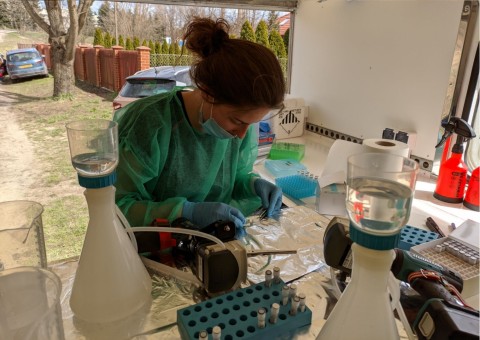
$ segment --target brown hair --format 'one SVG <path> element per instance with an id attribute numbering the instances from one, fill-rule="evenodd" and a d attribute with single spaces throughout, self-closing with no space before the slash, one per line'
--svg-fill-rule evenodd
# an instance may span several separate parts
<path id="1" fill-rule="evenodd" d="M 245 40 L 228 38 L 229 24 L 223 19 L 212 20 L 212 19 L 195 17 L 187 26 L 184 36 L 185 46 L 198 57 L 192 66 L 190 73 L 193 80 L 199 89 L 215 99 L 215 103 L 221 103 L 244 108 L 255 108 L 262 107 L 277 108 L 281 106 L 285 96 L 285 82 L 282 70 L 276 56 L 267 48 L 259 44 Z"/>

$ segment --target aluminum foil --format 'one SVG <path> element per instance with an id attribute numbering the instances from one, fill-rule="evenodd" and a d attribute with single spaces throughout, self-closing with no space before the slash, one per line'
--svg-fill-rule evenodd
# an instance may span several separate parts
<path id="1" fill-rule="evenodd" d="M 275 218 L 262 219 L 258 216 L 253 216 L 248 219 L 247 231 L 249 235 L 244 241 L 247 250 L 263 249 L 297 250 L 297 254 L 280 254 L 276 255 L 248 257 L 248 281 L 243 286 L 265 281 L 265 270 L 279 267 L 282 280 L 290 284 L 294 282 L 297 286 L 297 293 L 306 293 L 306 304 L 312 311 L 312 325 L 297 330 L 294 336 L 288 334 L 288 339 L 315 339 L 336 301 L 334 290 L 331 284 L 329 268 L 323 260 L 323 235 L 330 219 L 305 206 L 298 206 L 291 208 L 283 209 L 281 214 Z M 77 264 L 76 259 L 54 265 L 50 268 L 61 277 L 63 287 L 61 299 L 62 314 L 65 334 L 65 339 L 181 339 L 176 323 L 177 310 L 195 304 L 208 298 L 196 280 L 185 280 L 185 276 L 154 269 L 147 266 L 152 277 L 152 299 L 150 304 L 127 319 L 115 323 L 98 325 L 85 324 L 75 318 L 69 306 L 69 300 Z"/>

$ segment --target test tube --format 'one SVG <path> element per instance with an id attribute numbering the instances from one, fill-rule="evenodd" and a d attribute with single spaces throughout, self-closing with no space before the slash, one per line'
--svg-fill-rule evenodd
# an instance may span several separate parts
<path id="1" fill-rule="evenodd" d="M 300 300 L 299 305 L 300 311 L 303 312 L 305 311 L 306 307 L 306 295 L 303 293 L 299 293 L 298 296 Z"/>
<path id="2" fill-rule="evenodd" d="M 204 330 L 200 331 L 199 334 L 198 339 L 200 340 L 204 340 L 208 339 L 208 332 Z"/>
<path id="3" fill-rule="evenodd" d="M 296 296 L 297 286 L 295 284 L 291 284 L 290 286 L 289 293 L 289 298 L 292 299 Z"/>
<path id="4" fill-rule="evenodd" d="M 217 326 L 214 326 L 212 330 L 212 339 L 215 340 L 220 340 L 221 338 L 221 327 Z"/>
<path id="5" fill-rule="evenodd" d="M 272 283 L 272 277 L 273 275 L 271 270 L 266 270 L 265 273 L 265 285 L 266 287 L 270 287 Z"/>
<path id="6" fill-rule="evenodd" d="M 291 315 L 293 316 L 297 314 L 298 306 L 299 308 L 300 298 L 297 296 L 295 296 L 292 301 L 290 312 L 290 316 Z"/>
<path id="7" fill-rule="evenodd" d="M 289 292 L 290 288 L 286 285 L 284 285 L 282 289 L 282 305 L 287 305 L 289 296 Z"/>
<path id="8" fill-rule="evenodd" d="M 277 322 L 280 306 L 278 303 L 273 303 L 271 307 L 270 323 L 273 324 L 274 324 Z"/>
<path id="9" fill-rule="evenodd" d="M 265 328 L 266 323 L 265 322 L 266 316 L 266 312 L 265 308 L 259 308 L 257 312 L 258 326 L 260 328 Z"/>
<path id="10" fill-rule="evenodd" d="M 278 267 L 274 267 L 273 270 L 274 283 L 276 284 L 280 283 L 280 268 Z"/>

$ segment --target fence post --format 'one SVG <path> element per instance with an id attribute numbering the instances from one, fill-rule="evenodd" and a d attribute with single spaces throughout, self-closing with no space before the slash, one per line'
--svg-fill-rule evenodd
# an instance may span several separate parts
<path id="1" fill-rule="evenodd" d="M 96 87 L 100 87 L 101 85 L 101 68 L 99 54 L 100 49 L 104 48 L 104 47 L 100 45 L 96 45 L 94 46 L 95 54 L 96 73 L 95 85 Z"/>
<path id="2" fill-rule="evenodd" d="M 85 49 L 89 46 L 84 45 L 80 45 L 76 48 L 80 50 L 79 57 L 80 55 L 80 60 L 76 61 L 76 62 L 80 63 L 81 67 L 81 72 L 78 73 L 80 74 L 77 74 L 79 80 L 84 81 L 85 81 L 87 77 L 86 76 L 87 69 L 86 68 L 85 53 Z"/>
<path id="3" fill-rule="evenodd" d="M 114 65 L 113 69 L 114 77 L 114 91 L 119 91 L 122 85 L 122 81 L 120 78 L 120 70 L 119 55 L 119 51 L 124 49 L 122 48 L 124 47 L 118 45 L 112 46 L 112 48 L 114 52 Z"/>
<path id="4" fill-rule="evenodd" d="M 150 48 L 143 46 L 141 46 L 136 48 L 137 52 L 137 66 L 138 70 L 144 70 L 150 68 Z"/>

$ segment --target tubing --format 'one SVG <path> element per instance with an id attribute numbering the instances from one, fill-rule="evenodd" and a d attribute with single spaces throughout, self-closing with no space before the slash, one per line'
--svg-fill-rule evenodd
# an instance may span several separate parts
<path id="1" fill-rule="evenodd" d="M 218 244 L 225 249 L 225 244 L 219 239 L 212 235 L 198 231 L 189 229 L 177 228 L 165 227 L 143 226 L 139 226 L 141 227 L 126 228 L 126 232 L 167 232 L 171 233 L 191 235 L 201 237 L 212 241 Z"/>
<path id="2" fill-rule="evenodd" d="M 116 209 L 116 214 L 123 226 L 126 230 L 130 238 L 132 244 L 136 252 L 138 252 L 138 245 L 135 237 L 132 230 L 131 232 L 131 228 L 132 229 L 128 221 L 122 212 L 117 205 L 115 205 Z"/>

